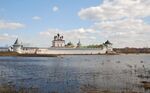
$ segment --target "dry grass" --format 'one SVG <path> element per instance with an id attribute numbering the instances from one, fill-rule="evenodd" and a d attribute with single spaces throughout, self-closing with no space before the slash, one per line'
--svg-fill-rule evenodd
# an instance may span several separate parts
<path id="1" fill-rule="evenodd" d="M 146 81 L 141 81 L 141 82 L 143 85 L 144 89 L 150 89 L 150 82 Z"/>
<path id="2" fill-rule="evenodd" d="M 0 88 L 0 93 L 17 93 L 17 92 L 13 86 L 5 85 L 1 85 Z"/>
<path id="3" fill-rule="evenodd" d="M 0 56 L 17 56 L 19 54 L 16 52 L 0 52 Z"/>
<path id="4" fill-rule="evenodd" d="M 87 85 L 89 86 L 85 85 L 81 87 L 81 91 L 84 93 L 119 93 L 121 92 L 116 92 L 109 90 L 98 89 L 92 86 Z M 143 93 L 141 92 L 131 91 L 129 90 L 125 90 L 120 93 Z"/>
<path id="5" fill-rule="evenodd" d="M 10 85 L 1 85 L 0 88 L 0 93 L 42 93 L 38 91 L 40 90 L 37 88 L 29 87 L 31 88 L 22 88 L 24 87 L 18 89 L 20 90 L 17 90 L 14 86 Z"/>
<path id="6" fill-rule="evenodd" d="M 59 55 L 47 54 L 20 54 L 16 52 L 0 52 L 0 56 L 15 56 L 28 57 L 57 57 Z"/>

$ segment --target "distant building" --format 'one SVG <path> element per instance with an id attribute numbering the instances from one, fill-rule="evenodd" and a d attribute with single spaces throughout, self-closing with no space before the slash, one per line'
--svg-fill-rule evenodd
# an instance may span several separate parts
<path id="1" fill-rule="evenodd" d="M 16 52 L 21 53 L 22 51 L 23 45 L 19 42 L 18 37 L 13 45 L 13 51 Z"/>
<path id="2" fill-rule="evenodd" d="M 83 48 L 85 47 L 79 48 L 81 47 L 81 43 L 79 39 L 79 43 L 78 41 L 76 48 L 73 44 L 73 43 L 70 42 L 65 45 L 65 40 L 62 38 L 64 37 L 59 35 L 61 34 L 56 34 L 58 35 L 54 36 L 54 40 L 52 42 L 52 48 L 47 48 L 31 47 L 23 47 L 22 43 L 19 42 L 18 37 L 15 42 L 11 47 L 7 48 L 1 48 L 0 50 L 3 51 L 12 51 L 22 54 L 96 54 L 115 53 L 113 52 L 112 43 L 109 43 L 111 42 L 107 40 L 107 41 L 100 45 L 96 45 L 96 47 L 94 46 L 93 48 L 93 46 L 89 48 L 88 47 L 86 48 L 87 47 Z"/>
<path id="3" fill-rule="evenodd" d="M 54 35 L 54 40 L 52 42 L 52 47 L 55 47 L 60 48 L 58 47 L 62 48 L 60 47 L 65 47 L 65 40 L 63 40 L 63 36 L 60 36 L 59 32 L 55 37 Z"/>
<path id="4" fill-rule="evenodd" d="M 81 47 L 81 43 L 79 39 L 79 43 L 78 41 L 77 46 L 76 48 L 80 48 Z"/>
<path id="5" fill-rule="evenodd" d="M 9 48 L 10 47 L 0 47 L 0 52 L 6 52 L 10 51 Z"/>
<path id="6" fill-rule="evenodd" d="M 109 53 L 113 51 L 112 45 L 113 45 L 108 39 L 104 44 L 104 45 L 107 49 L 107 51 L 105 52 Z"/>
<path id="7" fill-rule="evenodd" d="M 73 43 L 72 42 L 68 42 L 65 46 L 67 48 L 74 48 L 75 47 Z"/>

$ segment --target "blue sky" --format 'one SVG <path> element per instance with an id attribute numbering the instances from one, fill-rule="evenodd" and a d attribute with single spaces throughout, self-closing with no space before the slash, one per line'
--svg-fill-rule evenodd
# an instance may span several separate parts
<path id="1" fill-rule="evenodd" d="M 20 29 L 10 30 L 12 29 L 0 29 L 0 33 L 3 34 L 7 33 L 7 34 L 11 35 L 15 35 L 19 37 L 19 38 L 27 41 L 29 36 L 31 39 L 35 36 L 41 31 L 47 30 L 49 28 L 56 28 L 61 29 L 65 31 L 66 30 L 83 27 L 88 27 L 90 24 L 90 22 L 84 21 L 79 18 L 77 14 L 80 9 L 96 5 L 99 5 L 100 1 L 98 0 L 0 0 L 0 20 L 3 20 L 7 22 L 17 22 L 25 25 L 25 27 Z M 1 42 L 0 40 L 2 46 L 10 42 L 12 43 L 11 40 L 1 40 Z M 41 18 L 40 20 L 34 20 L 31 18 L 35 16 L 37 16 Z M 53 7 L 58 7 L 58 9 L 57 11 L 53 11 Z M 13 39 L 12 39 L 13 42 L 15 40 Z M 46 42 L 49 43 L 49 41 Z M 31 42 L 30 42 L 28 43 L 33 43 Z"/>
<path id="2" fill-rule="evenodd" d="M 149 32 L 150 12 L 149 14 L 150 7 L 145 5 L 150 4 L 150 2 L 146 2 L 142 0 L 128 0 L 124 3 L 123 0 L 0 0 L 0 46 L 11 45 L 17 37 L 27 46 L 36 46 L 47 47 L 51 46 L 51 42 L 53 37 L 56 33 L 60 33 L 65 36 L 66 42 L 72 41 L 75 45 L 80 38 L 81 43 L 85 45 L 90 44 L 99 44 L 104 42 L 108 39 L 113 42 L 115 47 L 124 47 L 128 46 L 135 47 L 135 46 L 140 47 L 145 47 L 149 46 L 149 37 L 145 35 L 150 33 Z M 140 8 L 140 12 L 133 13 L 133 11 L 139 11 L 138 8 Z M 149 12 L 141 12 L 145 9 Z M 135 28 L 135 26 L 139 26 L 139 28 Z M 143 45 L 143 41 L 147 42 Z M 126 6 L 129 9 L 125 9 Z M 141 43 L 135 43 L 139 41 Z M 131 9 L 131 11 L 128 10 Z"/>

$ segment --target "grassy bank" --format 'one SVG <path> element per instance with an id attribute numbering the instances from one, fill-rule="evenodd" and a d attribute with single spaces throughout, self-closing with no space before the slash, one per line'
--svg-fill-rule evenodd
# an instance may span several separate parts
<path id="1" fill-rule="evenodd" d="M 42 92 L 39 88 L 35 87 L 28 87 L 30 88 L 20 87 L 19 89 L 15 89 L 17 88 L 13 85 L 5 84 L 1 85 L 0 86 L 0 93 L 44 93 L 46 92 Z M 109 90 L 105 90 L 97 89 L 93 87 L 85 86 L 83 86 L 83 88 L 82 86 L 80 90 L 82 91 L 79 93 L 143 93 L 145 92 L 141 92 L 129 90 L 127 89 L 123 91 L 117 92 L 116 92 Z M 53 91 L 50 91 L 48 92 L 45 93 L 59 93 L 61 92 Z M 73 91 L 72 93 L 74 93 Z"/>
<path id="2" fill-rule="evenodd" d="M 16 52 L 0 52 L 0 56 L 16 56 L 20 57 L 18 56 L 23 57 L 57 57 L 59 55 L 47 54 L 20 54 Z"/>
<path id="3" fill-rule="evenodd" d="M 16 56 L 27 57 L 57 57 L 59 55 L 49 54 L 19 54 Z"/>
<path id="4" fill-rule="evenodd" d="M 128 48 L 113 48 L 113 50 L 117 53 L 130 54 L 144 54 L 142 53 L 146 54 L 150 54 L 150 48 L 130 48 L 126 47 Z"/>
<path id="5" fill-rule="evenodd" d="M 0 52 L 0 56 L 18 56 L 19 54 L 15 52 Z"/>

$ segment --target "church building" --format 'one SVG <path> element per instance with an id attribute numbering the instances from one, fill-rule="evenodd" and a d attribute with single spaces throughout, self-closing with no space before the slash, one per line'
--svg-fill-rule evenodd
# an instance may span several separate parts
<path id="1" fill-rule="evenodd" d="M 55 37 L 54 35 L 54 40 L 52 42 L 52 47 L 61 48 L 61 47 L 65 47 L 65 39 L 64 41 L 63 36 L 60 36 L 59 32 Z"/>

